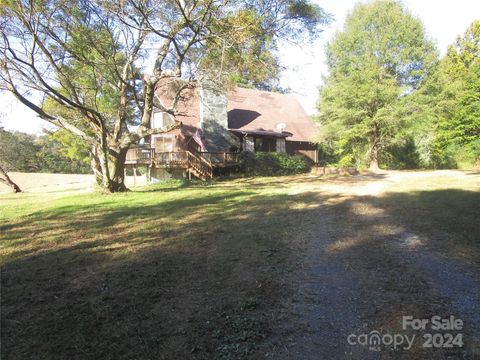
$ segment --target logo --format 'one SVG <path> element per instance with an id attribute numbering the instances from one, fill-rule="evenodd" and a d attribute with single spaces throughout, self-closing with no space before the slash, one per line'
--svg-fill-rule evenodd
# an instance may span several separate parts
<path id="1" fill-rule="evenodd" d="M 378 330 L 374 330 L 367 334 L 358 334 L 360 335 L 350 334 L 347 339 L 347 340 L 350 345 L 360 345 L 366 347 L 372 351 L 381 351 L 382 347 L 389 347 L 398 350 L 398 349 L 409 350 L 412 346 L 416 336 L 414 335 L 411 336 L 399 334 L 381 334 Z"/>
<path id="2" fill-rule="evenodd" d="M 410 350 L 418 338 L 419 344 L 424 348 L 448 348 L 463 347 L 463 334 L 459 332 L 463 329 L 464 324 L 463 320 L 452 316 L 445 318 L 436 315 L 429 319 L 418 319 L 411 316 L 403 316 L 402 321 L 402 329 L 405 331 L 410 331 L 410 335 L 398 333 L 392 334 L 387 333 L 383 334 L 379 330 L 374 330 L 368 333 L 348 335 L 347 340 L 348 344 L 352 346 L 360 345 L 367 348 L 371 351 L 382 351 L 382 349 L 405 350 Z M 411 334 L 412 330 L 414 332 L 423 332 L 420 334 Z"/>

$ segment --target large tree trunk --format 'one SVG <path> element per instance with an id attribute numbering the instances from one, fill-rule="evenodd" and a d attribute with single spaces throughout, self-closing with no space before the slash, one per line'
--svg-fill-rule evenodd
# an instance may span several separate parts
<path id="1" fill-rule="evenodd" d="M 378 159 L 378 150 L 379 152 L 378 144 L 376 143 L 374 143 L 371 148 L 370 155 L 370 161 L 369 170 L 373 171 L 377 171 L 379 170 Z"/>
<path id="2" fill-rule="evenodd" d="M 104 192 L 111 193 L 129 191 L 124 182 L 125 164 L 126 154 L 129 148 L 113 149 L 109 149 L 105 159 L 104 152 L 93 146 L 90 153 L 91 155 L 91 166 L 94 173 L 97 185 L 101 187 Z"/>
<path id="3" fill-rule="evenodd" d="M 109 157 L 109 161 L 108 165 L 109 171 L 109 177 L 107 180 L 107 188 L 103 190 L 113 193 L 114 192 L 122 192 L 129 191 L 125 184 L 125 165 L 126 155 L 128 148 L 124 149 L 120 149 L 117 153 L 110 152 Z"/>
<path id="4" fill-rule="evenodd" d="M 0 166 L 0 182 L 1 182 L 12 188 L 12 189 L 14 193 L 18 193 L 22 191 L 21 190 L 19 186 L 15 183 L 13 182 L 4 169 Z"/>

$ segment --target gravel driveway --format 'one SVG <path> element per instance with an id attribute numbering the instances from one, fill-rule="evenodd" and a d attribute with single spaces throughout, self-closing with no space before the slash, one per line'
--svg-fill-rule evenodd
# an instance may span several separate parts
<path id="1" fill-rule="evenodd" d="M 425 172 L 390 172 L 309 183 L 292 187 L 290 194 L 301 199 L 311 207 L 316 204 L 315 210 L 307 215 L 299 226 L 305 229 L 294 242 L 298 247 L 294 261 L 297 269 L 289 279 L 295 290 L 292 299 L 284 304 L 286 316 L 278 332 L 278 347 L 274 359 L 295 359 L 480 359 L 480 267 L 478 255 L 480 244 L 480 228 L 474 219 L 480 219 L 480 174 L 456 171 Z M 426 319 L 424 328 L 404 327 L 403 319 Z M 437 329 L 437 322 L 444 323 L 447 328 Z M 380 345 L 376 341 L 375 334 L 379 335 Z M 463 227 L 460 222 L 469 220 Z"/>

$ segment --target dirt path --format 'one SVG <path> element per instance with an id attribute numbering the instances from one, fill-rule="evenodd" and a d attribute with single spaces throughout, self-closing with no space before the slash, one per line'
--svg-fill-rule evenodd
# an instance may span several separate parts
<path id="1" fill-rule="evenodd" d="M 299 270 L 290 280 L 296 290 L 292 302 L 284 305 L 289 315 L 280 330 L 279 341 L 283 346 L 276 358 L 287 359 L 380 359 L 388 358 L 415 359 L 425 358 L 434 359 L 480 359 L 480 268 L 477 257 L 468 255 L 477 254 L 480 233 L 473 234 L 474 242 L 467 242 L 465 246 L 458 240 L 463 234 L 453 231 L 442 231 L 438 213 L 435 202 L 464 190 L 466 198 L 479 195 L 480 175 L 456 171 L 436 172 L 397 172 L 360 176 L 343 181 L 334 181 L 292 187 L 291 194 L 295 196 L 307 196 L 307 202 L 319 202 L 317 210 L 308 215 L 311 221 L 297 240 L 300 245 L 300 255 L 295 260 Z M 464 345 L 459 347 L 431 349 L 423 347 L 429 334 L 437 334 L 437 342 L 445 342 L 449 335 L 462 334 Z M 432 330 L 432 316 L 447 318 L 452 315 L 465 323 L 461 330 Z M 401 327 L 403 316 L 430 320 L 424 331 Z M 378 331 L 383 340 L 380 346 L 358 344 L 361 334 L 371 334 L 367 339 L 372 340 L 372 331 Z M 397 346 L 389 344 L 390 336 L 398 336 Z M 437 196 L 424 202 L 424 196 Z M 450 215 L 461 221 L 461 214 Z M 456 199 L 452 197 L 451 203 L 454 208 Z M 465 209 L 463 202 L 458 208 Z M 480 216 L 477 206 L 474 210 Z M 431 207 L 423 208 L 424 203 Z"/>

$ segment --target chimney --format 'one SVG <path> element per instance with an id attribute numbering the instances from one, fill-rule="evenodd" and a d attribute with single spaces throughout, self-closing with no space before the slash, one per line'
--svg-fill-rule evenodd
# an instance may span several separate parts
<path id="1" fill-rule="evenodd" d="M 228 152 L 232 146 L 239 146 L 237 138 L 230 133 L 228 129 L 227 98 L 225 89 L 211 82 L 207 82 L 202 84 L 199 91 L 200 103 L 200 120 L 203 133 L 204 141 L 206 147 L 209 152 Z"/>

